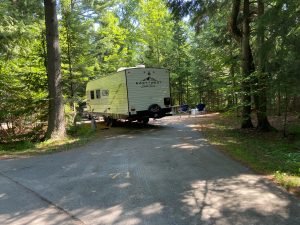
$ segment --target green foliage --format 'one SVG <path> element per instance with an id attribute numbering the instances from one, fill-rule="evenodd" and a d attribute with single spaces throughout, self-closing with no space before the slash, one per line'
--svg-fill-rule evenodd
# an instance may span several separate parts
<path id="1" fill-rule="evenodd" d="M 38 140 L 43 130 L 43 122 L 45 118 L 47 108 L 46 77 L 44 66 L 43 43 L 43 36 L 41 32 L 43 28 L 42 20 L 39 20 L 39 7 L 36 11 L 35 17 L 28 10 L 33 9 L 33 4 L 26 4 L 17 2 L 14 6 L 12 1 L 3 1 L 0 5 L 1 16 L 0 25 L 1 48 L 0 53 L 0 123 L 3 123 L 0 129 L 0 142 L 6 142 L 28 140 Z M 26 5 L 27 9 L 22 8 Z M 6 11 L 9 7 L 10 11 Z"/>
<path id="2" fill-rule="evenodd" d="M 68 126 L 67 131 L 68 136 L 62 140 L 49 140 L 41 142 L 22 141 L 10 143 L 0 143 L 0 157 L 16 157 L 22 155 L 30 155 L 47 154 L 60 151 L 68 150 L 85 144 L 89 141 L 93 139 L 98 138 L 102 135 L 101 130 L 105 125 L 98 123 L 97 126 L 97 130 L 92 130 L 90 124 L 79 124 L 76 126 Z"/>
<path id="3" fill-rule="evenodd" d="M 120 67 L 127 67 L 143 64 L 149 67 L 164 67 L 171 71 L 171 90 L 174 105 L 186 103 L 192 106 L 204 102 L 209 110 L 223 110 L 234 109 L 238 112 L 242 105 L 241 98 L 245 93 L 241 91 L 242 78 L 240 73 L 241 61 L 239 45 L 232 38 L 228 31 L 228 20 L 232 1 L 170 1 L 168 6 L 163 0 L 117 0 L 113 1 L 95 0 L 60 0 L 58 9 L 61 55 L 62 59 L 63 91 L 67 112 L 67 119 L 71 125 L 74 118 L 77 104 L 85 99 L 85 85 L 90 80 L 114 72 Z M 2 142 L 24 140 L 28 134 L 31 140 L 40 138 L 44 130 L 43 124 L 47 121 L 48 97 L 45 54 L 46 52 L 43 4 L 41 0 L 23 1 L 2 0 L 0 6 L 0 123 L 13 124 L 12 129 L 0 129 Z M 277 111 L 279 115 L 286 108 L 290 111 L 300 111 L 300 98 L 299 93 L 300 79 L 299 74 L 300 66 L 299 41 L 300 37 L 299 22 L 299 5 L 297 1 L 275 0 L 265 0 L 265 14 L 259 19 L 254 15 L 251 25 L 252 31 L 251 41 L 255 65 L 262 50 L 265 57 L 265 73 L 267 80 L 268 107 L 273 113 Z M 262 49 L 258 48 L 256 36 L 260 25 L 265 28 L 265 43 Z M 257 82 L 261 73 L 255 72 L 249 81 L 252 85 L 251 95 L 257 93 Z M 255 13 L 258 3 L 253 2 L 252 7 Z M 170 13 L 169 6 L 173 9 L 174 13 Z"/>
<path id="4" fill-rule="evenodd" d="M 149 67 L 160 67 L 165 66 L 169 63 L 165 62 L 170 51 L 172 37 L 172 33 L 173 23 L 171 19 L 171 15 L 163 1 L 159 0 L 154 0 L 152 1 L 140 1 L 140 7 L 138 12 L 139 30 L 138 35 L 140 44 L 140 51 L 143 52 L 141 59 L 144 64 Z"/>
<path id="5" fill-rule="evenodd" d="M 191 90 L 192 60 L 193 60 L 192 55 L 192 45 L 188 39 L 189 39 L 191 35 L 190 28 L 186 22 L 182 21 L 174 21 L 171 49 L 167 57 L 167 66 L 170 71 L 172 71 L 171 76 L 172 95 L 173 99 L 173 104 L 178 105 L 185 103 L 191 103 L 191 99 L 194 99 L 191 95 L 195 91 Z"/>
<path id="6" fill-rule="evenodd" d="M 114 12 L 108 11 L 102 14 L 104 15 L 101 18 L 101 23 L 95 33 L 96 40 L 97 40 L 96 44 L 96 48 L 98 52 L 97 55 L 100 65 L 100 70 L 98 75 L 105 75 L 112 72 L 116 71 L 119 67 L 126 66 L 130 66 L 127 63 L 129 59 L 127 58 L 128 52 L 128 47 L 125 42 L 126 36 L 128 35 L 128 31 L 124 28 L 120 26 L 120 21 Z"/>
<path id="7" fill-rule="evenodd" d="M 231 107 L 238 102 L 238 95 L 240 90 L 238 84 L 241 78 L 238 67 L 240 57 L 239 56 L 239 52 L 235 43 L 231 38 L 227 31 L 227 22 L 221 19 L 228 16 L 228 11 L 224 10 L 210 19 L 210 23 L 203 25 L 200 33 L 194 36 L 192 52 L 193 56 L 193 67 L 192 65 L 194 75 L 193 82 L 198 93 L 197 92 L 198 101 L 207 103 L 208 107 L 213 110 L 220 110 Z"/>
<path id="8" fill-rule="evenodd" d="M 62 17 L 60 21 L 60 40 L 62 64 L 61 64 L 63 80 L 63 90 L 66 101 L 75 110 L 76 103 L 82 101 L 85 91 L 85 85 L 89 79 L 95 78 L 95 58 L 93 54 L 91 54 L 93 47 L 90 43 L 94 32 L 91 28 L 94 23 L 94 19 L 87 17 L 81 15 L 90 9 L 83 8 L 81 1 L 62 0 L 61 3 L 61 12 Z"/>
<path id="9" fill-rule="evenodd" d="M 300 185 L 300 181 L 299 177 L 295 176 L 291 176 L 286 173 L 283 173 L 279 171 L 276 171 L 276 173 L 274 175 L 276 181 L 283 186 L 288 189 L 290 189 L 294 187 L 299 187 Z M 300 194 L 298 190 L 298 195 Z"/>

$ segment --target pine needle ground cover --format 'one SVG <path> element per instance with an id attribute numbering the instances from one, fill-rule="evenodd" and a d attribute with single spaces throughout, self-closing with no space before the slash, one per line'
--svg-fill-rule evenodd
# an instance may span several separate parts
<path id="1" fill-rule="evenodd" d="M 267 175 L 271 179 L 285 188 L 289 191 L 294 193 L 300 196 L 300 119 L 296 116 L 290 116 L 288 119 L 288 137 L 283 137 L 282 129 L 283 118 L 279 117 L 270 117 L 270 121 L 277 131 L 265 133 L 259 132 L 255 129 L 245 130 L 240 129 L 240 120 L 234 114 L 207 114 L 201 118 L 201 123 L 197 126 L 202 130 L 204 135 L 209 141 L 209 142 L 228 155 L 248 166 L 256 172 Z"/>

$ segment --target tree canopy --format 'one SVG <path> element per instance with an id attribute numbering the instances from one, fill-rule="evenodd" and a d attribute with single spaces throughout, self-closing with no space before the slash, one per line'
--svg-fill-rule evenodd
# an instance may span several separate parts
<path id="1" fill-rule="evenodd" d="M 300 55 L 299 0 L 259 0 L 255 1 L 241 0 L 222 0 L 218 1 L 204 0 L 114 0 L 110 1 L 98 0 L 56 0 L 59 39 L 61 54 L 61 68 L 63 101 L 66 115 L 67 126 L 72 126 L 72 122 L 75 118 L 78 105 L 85 100 L 85 85 L 89 80 L 115 72 L 120 67 L 127 67 L 144 64 L 148 67 L 161 67 L 169 69 L 171 73 L 171 91 L 174 105 L 188 104 L 193 106 L 201 102 L 207 105 L 208 110 L 234 110 L 244 118 L 242 127 L 252 127 L 250 112 L 256 112 L 259 123 L 258 128 L 269 130 L 268 114 L 281 114 L 284 110 L 300 112 L 299 85 Z M 40 0 L 25 1 L 17 0 L 1 0 L 0 6 L 0 142 L 6 142 L 24 140 L 41 140 L 45 133 L 50 110 L 48 102 L 51 98 L 48 91 L 47 74 L 47 42 L 44 10 L 45 4 Z"/>

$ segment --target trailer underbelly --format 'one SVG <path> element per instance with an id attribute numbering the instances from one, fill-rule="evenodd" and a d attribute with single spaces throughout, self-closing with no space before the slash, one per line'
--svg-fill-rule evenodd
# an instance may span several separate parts
<path id="1" fill-rule="evenodd" d="M 157 119 L 162 118 L 166 116 L 172 116 L 171 112 L 171 108 L 163 108 L 158 112 L 151 112 L 148 110 L 138 111 L 134 113 L 122 114 L 109 113 L 99 112 L 93 112 L 92 115 L 95 116 L 99 117 L 110 118 L 115 120 L 119 120 L 123 119 L 124 120 L 137 121 L 142 120 L 146 118 L 152 118 Z"/>

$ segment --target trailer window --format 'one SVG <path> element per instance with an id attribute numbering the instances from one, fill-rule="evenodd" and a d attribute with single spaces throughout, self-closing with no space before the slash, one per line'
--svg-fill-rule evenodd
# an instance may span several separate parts
<path id="1" fill-rule="evenodd" d="M 94 91 L 90 91 L 90 98 L 93 99 L 95 98 L 94 93 Z"/>
<path id="2" fill-rule="evenodd" d="M 101 98 L 100 92 L 99 88 L 97 91 L 96 89 L 96 98 L 99 99 Z"/>
<path id="3" fill-rule="evenodd" d="M 109 90 L 102 90 L 102 96 L 108 96 L 109 94 Z"/>

